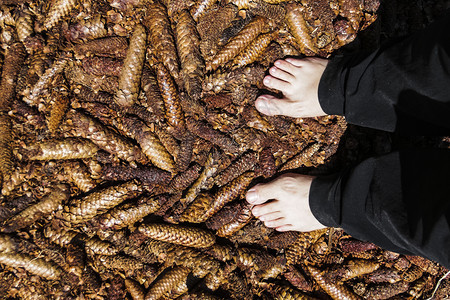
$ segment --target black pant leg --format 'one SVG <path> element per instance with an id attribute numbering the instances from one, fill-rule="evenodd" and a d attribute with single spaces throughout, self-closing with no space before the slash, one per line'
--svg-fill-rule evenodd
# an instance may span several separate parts
<path id="1" fill-rule="evenodd" d="M 319 101 L 324 111 L 330 114 L 344 115 L 349 123 L 391 132 L 416 135 L 450 135 L 450 12 L 447 12 L 444 18 L 432 24 L 427 28 L 408 37 L 391 41 L 372 53 L 359 53 L 333 58 L 329 63 L 321 79 L 319 87 Z"/>
<path id="2" fill-rule="evenodd" d="M 436 261 L 450 269 L 450 149 L 430 149 L 406 148 L 380 157 L 368 159 L 354 168 L 332 176 L 314 179 L 310 194 L 310 205 L 313 213 L 322 224 L 329 226 L 340 227 L 353 236 L 360 239 L 370 241 L 386 249 L 406 254 L 420 255 Z"/>

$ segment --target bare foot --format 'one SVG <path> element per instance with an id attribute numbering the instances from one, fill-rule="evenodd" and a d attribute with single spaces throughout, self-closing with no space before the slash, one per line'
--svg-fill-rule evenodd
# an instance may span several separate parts
<path id="1" fill-rule="evenodd" d="M 250 189 L 246 195 L 246 199 L 249 203 L 255 205 L 252 209 L 253 215 L 263 221 L 267 227 L 274 228 L 279 231 L 310 231 L 325 228 L 314 216 L 311 211 L 309 205 L 309 192 L 312 181 L 315 177 L 301 175 L 292 173 L 284 174 L 272 181 L 266 184 L 259 184 Z"/>
<path id="2" fill-rule="evenodd" d="M 264 85 L 270 88 L 276 89 L 283 93 L 284 97 L 280 99 L 270 95 L 262 95 L 256 100 L 255 105 L 258 111 L 267 115 L 281 115 L 293 117 L 313 117 L 326 115 L 320 105 L 318 97 L 318 90 L 320 79 L 327 65 L 328 60 L 319 58 L 311 58 L 298 59 L 288 58 L 284 60 L 277 60 L 269 70 L 270 75 L 267 75 L 264 79 Z"/>

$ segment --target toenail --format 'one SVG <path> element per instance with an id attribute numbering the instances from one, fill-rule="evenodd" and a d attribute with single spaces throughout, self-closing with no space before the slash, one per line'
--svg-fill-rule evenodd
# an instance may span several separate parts
<path id="1" fill-rule="evenodd" d="M 255 208 L 252 210 L 252 214 L 256 217 L 258 217 L 259 211 L 259 209 Z"/>
<path id="2" fill-rule="evenodd" d="M 256 190 L 251 189 L 247 192 L 246 197 L 246 198 L 249 203 L 253 203 L 257 201 L 258 199 L 258 195 L 256 191 Z"/>
<path id="3" fill-rule="evenodd" d="M 264 222 L 265 221 L 265 217 L 263 216 L 262 215 L 259 219 Z"/>
<path id="4" fill-rule="evenodd" d="M 267 78 L 264 78 L 263 82 L 265 83 L 263 84 L 267 84 L 266 85 L 270 83 L 270 79 L 266 77 Z"/>
<path id="5" fill-rule="evenodd" d="M 264 100 L 260 101 L 259 101 L 255 103 L 256 106 L 259 111 L 264 113 L 268 113 L 268 111 L 267 102 Z"/>
<path id="6" fill-rule="evenodd" d="M 281 61 L 277 61 L 279 60 L 275 61 L 274 65 L 279 66 L 281 65 Z"/>

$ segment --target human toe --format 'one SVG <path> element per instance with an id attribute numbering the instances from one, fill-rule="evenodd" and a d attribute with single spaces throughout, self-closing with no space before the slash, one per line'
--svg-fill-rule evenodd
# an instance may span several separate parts
<path id="1" fill-rule="evenodd" d="M 306 67 L 314 65 L 319 65 L 326 66 L 328 62 L 328 59 L 321 58 L 317 57 L 305 57 L 307 58 L 298 59 L 292 58 L 288 58 L 285 60 L 295 66 L 300 67 Z"/>
<path id="2" fill-rule="evenodd" d="M 266 221 L 270 221 L 278 219 L 284 217 L 284 214 L 282 212 L 276 211 L 278 212 L 275 212 L 260 216 L 259 219 L 260 220 L 264 222 Z"/>
<path id="3" fill-rule="evenodd" d="M 269 200 L 279 198 L 281 190 L 276 180 L 272 181 L 267 183 L 261 183 L 256 185 L 247 191 L 246 195 L 246 199 L 250 204 L 255 205 L 254 209 L 263 205 L 261 205 Z"/>
<path id="4" fill-rule="evenodd" d="M 284 218 L 280 218 L 275 220 L 270 221 L 266 221 L 264 222 L 265 226 L 271 228 L 275 228 L 287 225 L 290 225 L 286 222 L 288 221 Z"/>
<path id="5" fill-rule="evenodd" d="M 283 225 L 275 228 L 276 230 L 280 232 L 293 231 L 297 231 L 293 225 L 289 224 L 285 225 Z"/>
<path id="6" fill-rule="evenodd" d="M 277 115 L 281 114 L 281 111 L 280 111 L 278 106 L 273 102 L 278 100 L 274 97 L 270 95 L 262 95 L 257 98 L 255 102 L 255 106 L 258 111 L 263 114 L 271 116 L 273 115 Z"/>
<path id="7" fill-rule="evenodd" d="M 266 183 L 268 184 L 258 184 L 247 191 L 246 196 L 246 201 L 251 204 L 256 206 L 254 208 L 258 207 L 262 204 L 271 199 L 273 199 L 273 196 L 269 189 L 270 183 Z"/>
<path id="8" fill-rule="evenodd" d="M 263 80 L 264 85 L 270 88 L 272 88 L 280 91 L 284 93 L 290 89 L 291 85 L 289 82 L 282 80 L 281 80 L 270 75 L 267 75 Z"/>
<path id="9" fill-rule="evenodd" d="M 275 61 L 274 65 L 278 68 L 288 73 L 293 74 L 294 74 L 296 70 L 298 67 L 295 65 L 289 62 L 287 58 L 286 60 L 279 60 Z"/>
<path id="10" fill-rule="evenodd" d="M 287 57 L 286 62 L 298 68 L 304 66 L 307 62 L 308 64 L 308 59 L 306 58 L 299 59 L 295 58 L 288 58 Z"/>
<path id="11" fill-rule="evenodd" d="M 295 79 L 295 77 L 290 73 L 275 66 L 269 69 L 269 73 L 275 78 L 288 82 L 293 82 Z"/>
<path id="12" fill-rule="evenodd" d="M 246 194 L 246 201 L 251 204 L 259 204 L 261 201 L 259 197 L 259 195 L 256 189 L 253 188 L 253 189 L 248 190 Z"/>
<path id="13" fill-rule="evenodd" d="M 252 208 L 252 213 L 255 217 L 259 217 L 261 216 L 270 214 L 279 211 L 278 206 L 276 201 L 273 201 L 268 203 L 260 205 L 256 205 L 256 206 Z"/>

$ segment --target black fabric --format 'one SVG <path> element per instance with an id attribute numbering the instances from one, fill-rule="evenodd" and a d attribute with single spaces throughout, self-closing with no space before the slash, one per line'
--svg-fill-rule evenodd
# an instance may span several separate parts
<path id="1" fill-rule="evenodd" d="M 399 150 L 380 157 L 368 159 L 350 170 L 332 176 L 317 178 L 313 181 L 310 193 L 310 204 L 312 212 L 320 222 L 327 226 L 340 227 L 356 238 L 373 242 L 385 249 L 406 254 L 421 255 L 439 262 L 446 267 L 450 267 L 450 149 L 425 149 L 409 148 Z"/>
<path id="2" fill-rule="evenodd" d="M 373 53 L 358 53 L 351 55 L 335 57 L 331 60 L 322 76 L 319 87 L 319 97 L 322 108 L 328 114 L 344 115 L 349 123 L 391 132 L 398 132 L 403 134 L 428 135 L 450 135 L 450 125 L 449 121 L 450 109 L 450 12 L 444 19 L 431 25 L 427 29 L 409 37 L 392 41 L 386 44 Z"/>
<path id="3" fill-rule="evenodd" d="M 317 178 L 313 181 L 310 193 L 310 204 L 312 212 L 322 224 L 342 228 L 356 238 L 373 242 L 386 249 L 406 254 L 420 255 L 435 260 L 450 269 L 450 149 L 403 148 L 386 155 L 365 160 L 355 167 L 331 176 Z M 319 100 L 324 111 L 330 114 L 344 115 L 349 123 L 408 135 L 450 135 L 450 12 L 445 18 L 413 36 L 393 41 L 372 53 L 359 53 L 354 55 L 332 58 L 321 79 L 319 87 Z"/>

